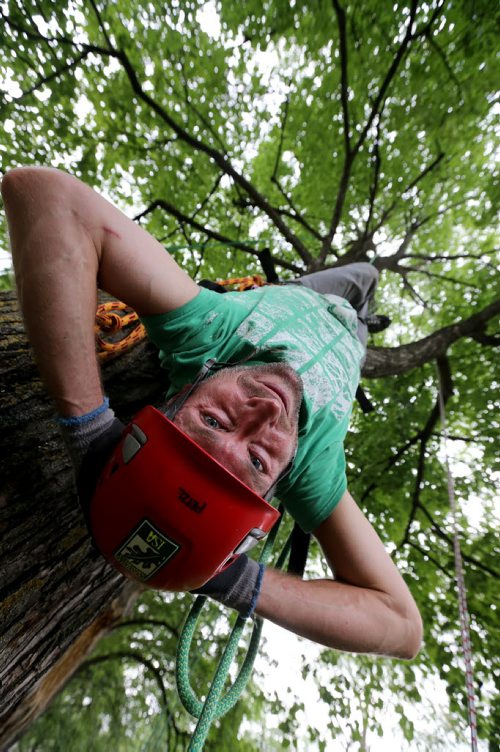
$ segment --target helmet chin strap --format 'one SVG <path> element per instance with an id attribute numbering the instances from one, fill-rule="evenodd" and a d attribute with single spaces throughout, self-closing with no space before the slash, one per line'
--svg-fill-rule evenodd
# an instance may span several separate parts
<path id="1" fill-rule="evenodd" d="M 211 373 L 226 367 L 233 367 L 249 360 L 256 354 L 252 353 L 251 355 L 235 363 L 217 361 L 213 358 L 206 361 L 196 376 L 192 384 L 189 385 L 173 398 L 162 412 L 170 420 L 174 422 L 175 416 L 194 392 L 201 382 L 207 378 Z M 270 501 L 273 497 L 277 486 L 290 472 L 293 466 L 295 458 L 295 451 L 294 454 L 284 470 L 273 484 L 263 496 L 266 501 Z"/>
<path id="2" fill-rule="evenodd" d="M 203 380 L 209 375 L 212 370 L 216 370 L 228 364 L 222 363 L 217 363 L 215 359 L 210 359 L 205 362 L 195 378 L 192 384 L 185 388 L 168 403 L 167 407 L 163 410 L 163 414 L 169 419 L 173 421 L 177 413 L 183 406 L 188 399 Z"/>

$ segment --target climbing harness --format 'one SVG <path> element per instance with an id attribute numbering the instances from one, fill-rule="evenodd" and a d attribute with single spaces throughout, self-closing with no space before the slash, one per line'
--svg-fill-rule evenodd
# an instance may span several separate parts
<path id="1" fill-rule="evenodd" d="M 443 446 L 447 478 L 448 494 L 452 519 L 453 541 L 455 572 L 458 594 L 458 600 L 462 648 L 465 664 L 466 691 L 467 697 L 467 707 L 471 741 L 471 752 L 477 752 L 478 748 L 474 685 L 470 631 L 470 618 L 468 608 L 462 556 L 460 546 L 454 481 L 450 466 L 448 451 L 449 440 L 447 426 L 442 377 L 439 372 L 438 396 L 440 416 L 444 439 Z"/>

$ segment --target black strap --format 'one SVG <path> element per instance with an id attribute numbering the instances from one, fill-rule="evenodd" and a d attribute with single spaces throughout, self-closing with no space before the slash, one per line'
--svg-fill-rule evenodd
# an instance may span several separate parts
<path id="1" fill-rule="evenodd" d="M 198 286 L 203 287 L 209 289 L 218 293 L 225 293 L 228 291 L 223 286 L 217 283 L 206 279 L 204 279 L 198 282 Z"/>
<path id="2" fill-rule="evenodd" d="M 275 284 L 279 282 L 279 277 L 276 271 L 274 262 L 271 255 L 269 248 L 265 248 L 257 254 L 266 278 L 268 284 Z"/>
<path id="3" fill-rule="evenodd" d="M 307 559 L 311 535 L 309 533 L 305 533 L 299 525 L 295 522 L 292 534 L 291 548 L 287 571 L 292 574 L 302 577 L 304 573 L 305 566 Z"/>
<path id="4" fill-rule="evenodd" d="M 355 396 L 364 414 L 372 412 L 375 408 L 373 404 L 369 399 L 364 391 L 361 386 L 358 385 Z"/>

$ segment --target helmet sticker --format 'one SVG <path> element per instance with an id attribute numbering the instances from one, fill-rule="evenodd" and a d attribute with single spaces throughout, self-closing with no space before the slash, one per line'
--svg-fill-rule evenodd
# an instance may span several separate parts
<path id="1" fill-rule="evenodd" d="M 157 572 L 180 549 L 179 545 L 159 531 L 149 520 L 145 519 L 134 529 L 125 542 L 120 545 L 114 555 L 115 559 L 136 578 L 145 581 Z"/>

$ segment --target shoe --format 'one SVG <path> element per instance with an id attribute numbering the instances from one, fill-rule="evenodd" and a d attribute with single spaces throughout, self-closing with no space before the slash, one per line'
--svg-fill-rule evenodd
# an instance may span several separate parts
<path id="1" fill-rule="evenodd" d="M 392 320 L 386 315 L 373 314 L 369 314 L 366 318 L 366 323 L 369 333 L 377 333 L 382 331 L 386 329 L 390 325 Z"/>

